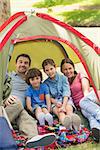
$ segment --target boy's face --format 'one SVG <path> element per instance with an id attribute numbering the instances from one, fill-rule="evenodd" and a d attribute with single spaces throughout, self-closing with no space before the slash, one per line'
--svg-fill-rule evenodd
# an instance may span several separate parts
<path id="1" fill-rule="evenodd" d="M 44 67 L 44 71 L 47 75 L 49 77 L 52 79 L 54 79 L 56 74 L 56 68 L 53 66 L 49 64 Z"/>
<path id="2" fill-rule="evenodd" d="M 30 78 L 29 81 L 33 88 L 38 89 L 40 86 L 41 81 L 41 77 L 40 76 L 36 76 L 38 77 Z"/>
<path id="3" fill-rule="evenodd" d="M 29 63 L 29 59 L 25 57 L 21 57 L 23 56 L 19 57 L 16 63 L 16 70 L 18 73 L 25 74 L 28 70 L 30 66 Z"/>

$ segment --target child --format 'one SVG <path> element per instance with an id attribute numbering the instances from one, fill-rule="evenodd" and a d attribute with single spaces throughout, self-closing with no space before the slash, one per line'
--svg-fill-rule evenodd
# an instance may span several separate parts
<path id="1" fill-rule="evenodd" d="M 70 89 L 69 84 L 67 78 L 63 75 L 58 74 L 56 71 L 56 66 L 53 60 L 51 59 L 47 59 L 43 61 L 42 66 L 45 73 L 46 73 L 48 77 L 44 82 L 45 83 L 46 83 L 49 88 L 49 90 L 51 98 L 53 113 L 57 115 L 59 119 L 59 120 L 62 124 L 63 125 L 67 128 L 71 128 L 72 130 L 72 126 L 75 130 L 79 130 L 81 122 L 80 117 L 76 114 L 73 113 L 72 101 L 70 99 Z"/>
<path id="2" fill-rule="evenodd" d="M 50 112 L 50 108 L 51 106 L 49 92 L 47 87 L 44 83 L 40 83 L 42 82 L 42 74 L 40 70 L 36 68 L 32 68 L 31 70 L 30 68 L 26 76 L 26 82 L 30 85 L 27 90 L 26 93 L 26 105 L 27 109 L 33 113 L 35 113 L 35 115 L 41 126 L 44 126 L 45 125 L 45 121 L 47 121 L 48 125 L 52 126 L 53 124 L 53 118 L 51 114 L 48 112 Z"/>

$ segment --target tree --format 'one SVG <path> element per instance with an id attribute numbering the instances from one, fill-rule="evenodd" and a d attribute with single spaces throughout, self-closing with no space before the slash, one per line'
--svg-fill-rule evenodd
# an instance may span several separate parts
<path id="1" fill-rule="evenodd" d="M 0 25 L 2 25 L 2 23 L 3 23 L 9 18 L 10 14 L 10 0 L 0 0 Z"/>

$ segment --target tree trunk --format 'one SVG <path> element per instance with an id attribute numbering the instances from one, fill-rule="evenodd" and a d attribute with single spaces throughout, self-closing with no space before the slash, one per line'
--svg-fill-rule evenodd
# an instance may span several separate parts
<path id="1" fill-rule="evenodd" d="M 9 18 L 10 14 L 10 0 L 0 0 L 0 25 L 1 25 Z"/>

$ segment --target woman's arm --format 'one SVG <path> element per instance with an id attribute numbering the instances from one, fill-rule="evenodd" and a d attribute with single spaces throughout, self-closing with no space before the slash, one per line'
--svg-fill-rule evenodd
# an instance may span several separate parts
<path id="1" fill-rule="evenodd" d="M 30 97 L 26 97 L 26 105 L 27 109 L 31 111 L 32 113 L 33 111 L 31 104 L 31 98 Z"/>
<path id="2" fill-rule="evenodd" d="M 63 99 L 63 102 L 62 107 L 64 107 L 65 108 L 67 104 L 68 98 L 66 95 Z"/>
<path id="3" fill-rule="evenodd" d="M 86 96 L 89 92 L 90 87 L 89 82 L 89 80 L 88 79 L 84 77 L 84 78 L 81 79 L 82 88 L 84 96 Z"/>

